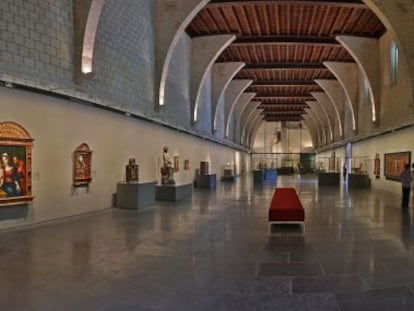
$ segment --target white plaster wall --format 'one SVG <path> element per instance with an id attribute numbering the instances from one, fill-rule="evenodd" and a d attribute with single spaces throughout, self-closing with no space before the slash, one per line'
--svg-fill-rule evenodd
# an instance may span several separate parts
<path id="1" fill-rule="evenodd" d="M 81 104 L 33 93 L 2 87 L 0 91 L 1 121 L 14 121 L 26 128 L 34 139 L 33 158 L 33 191 L 35 198 L 33 206 L 29 208 L 27 216 L 23 218 L 0 221 L 0 228 L 34 223 L 79 214 L 110 207 L 112 203 L 112 194 L 116 192 L 116 183 L 124 179 L 125 166 L 129 158 L 135 157 L 139 166 L 140 182 L 160 180 L 159 170 L 163 145 L 169 145 L 169 156 L 180 155 L 180 170 L 175 176 L 177 183 L 192 182 L 195 169 L 199 167 L 199 161 L 210 161 L 211 172 L 217 172 L 220 178 L 222 164 L 225 159 L 235 162 L 240 168 L 242 159 L 247 162 L 249 156 L 220 145 L 150 123 Z M 72 194 L 72 155 L 75 148 L 83 143 L 87 143 L 93 152 L 92 166 L 93 180 L 88 194 L 84 189 L 77 189 Z M 183 171 L 183 163 L 185 159 L 190 159 L 190 171 Z M 4 219 L 5 207 L 0 212 L 0 219 Z"/>

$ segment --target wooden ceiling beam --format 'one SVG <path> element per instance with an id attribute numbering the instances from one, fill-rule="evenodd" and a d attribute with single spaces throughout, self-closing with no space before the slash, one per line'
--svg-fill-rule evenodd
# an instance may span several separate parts
<path id="1" fill-rule="evenodd" d="M 253 86 L 261 86 L 265 87 L 267 86 L 271 87 L 272 86 L 284 86 L 288 87 L 293 86 L 315 86 L 318 84 L 313 80 L 257 80 L 250 85 Z"/>
<path id="2" fill-rule="evenodd" d="M 261 109 L 267 112 L 294 112 L 296 113 L 305 112 L 306 107 L 294 107 L 294 109 L 286 107 L 286 106 L 275 109 L 273 108 L 266 108 L 259 106 L 258 109 Z"/>
<path id="3" fill-rule="evenodd" d="M 290 112 L 286 111 L 274 112 L 264 111 L 259 114 L 266 116 L 299 116 L 307 114 L 305 111 L 301 112 Z"/>
<path id="4" fill-rule="evenodd" d="M 266 112 L 295 112 L 299 113 L 303 111 L 306 111 L 304 110 L 308 108 L 306 107 L 295 107 L 295 109 L 289 108 L 285 106 L 276 109 L 270 108 L 258 107 L 258 109 L 261 109 Z"/>
<path id="5" fill-rule="evenodd" d="M 298 122 L 304 120 L 303 117 L 265 117 L 264 120 L 268 122 L 288 121 L 294 122 Z"/>
<path id="6" fill-rule="evenodd" d="M 323 63 L 314 63 L 292 62 L 283 62 L 281 63 L 253 63 L 247 64 L 243 69 L 242 67 L 242 71 L 249 70 L 327 70 L 329 69 L 325 67 Z"/>
<path id="7" fill-rule="evenodd" d="M 293 45 L 328 46 L 342 46 L 334 37 L 310 36 L 238 36 L 236 40 L 231 44 L 232 47 L 239 46 L 267 46 L 282 45 L 284 46 L 289 45 Z"/>
<path id="8" fill-rule="evenodd" d="M 282 105 L 276 104 L 270 104 L 272 105 L 267 104 L 261 105 L 256 108 L 272 111 L 276 111 L 283 110 L 283 111 L 287 110 L 298 111 L 309 108 L 310 107 L 305 104 L 280 104 Z"/>
<path id="9" fill-rule="evenodd" d="M 340 7 L 353 8 L 368 8 L 362 1 L 358 0 L 347 0 L 343 1 L 339 0 L 315 0 L 311 1 L 301 0 L 277 0 L 279 1 L 271 0 L 260 0 L 255 1 L 245 0 L 211 0 L 209 4 L 205 7 L 212 8 L 220 8 L 228 6 L 247 6 L 270 5 L 297 5 L 320 6 Z"/>
<path id="10" fill-rule="evenodd" d="M 270 95 L 266 94 L 262 94 L 258 93 L 255 97 L 255 99 L 259 99 L 286 98 L 298 98 L 302 99 L 311 98 L 311 99 L 314 98 L 311 94 L 303 93 L 286 93 L 272 94 Z"/>

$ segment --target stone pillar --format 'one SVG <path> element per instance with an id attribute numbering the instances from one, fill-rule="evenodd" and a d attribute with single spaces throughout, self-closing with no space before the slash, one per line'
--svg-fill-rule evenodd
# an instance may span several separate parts
<path id="1" fill-rule="evenodd" d="M 224 107 L 225 127 L 225 138 L 229 137 L 229 124 L 230 120 L 235 104 L 239 98 L 243 93 L 253 82 L 253 80 L 234 80 L 230 82 L 230 83 L 225 93 Z"/>
<path id="2" fill-rule="evenodd" d="M 237 74 L 246 64 L 242 62 L 227 62 L 225 63 L 215 63 L 212 68 L 212 104 L 211 102 L 212 110 L 211 118 L 212 122 L 212 132 L 213 134 L 217 127 L 217 116 L 218 106 L 229 84 Z"/>
<path id="3" fill-rule="evenodd" d="M 253 148 L 254 140 L 255 137 L 258 129 L 259 129 L 262 123 L 266 121 L 263 120 L 263 116 L 259 114 L 257 118 L 254 121 L 251 126 L 250 131 L 248 138 L 247 145 L 250 149 Z"/>
<path id="4" fill-rule="evenodd" d="M 314 113 L 314 112 L 311 108 L 307 108 L 306 110 L 308 115 L 312 120 L 319 134 L 320 139 L 319 144 L 320 147 L 327 145 L 327 137 L 324 126 L 321 120 L 318 115 Z"/>
<path id="5" fill-rule="evenodd" d="M 247 106 L 255 96 L 256 94 L 257 93 L 253 93 L 249 92 L 250 93 L 243 93 L 239 98 L 235 105 L 235 106 L 232 117 L 231 118 L 235 121 L 234 138 L 234 139 L 236 143 L 240 143 L 240 138 L 241 118 L 242 114 Z"/>
<path id="6" fill-rule="evenodd" d="M 311 95 L 316 99 L 328 116 L 331 126 L 333 134 L 331 141 L 340 140 L 341 138 L 339 130 L 338 120 L 335 109 L 330 99 L 326 93 L 322 92 L 312 92 Z"/>
<path id="7" fill-rule="evenodd" d="M 319 116 L 323 123 L 325 128 L 326 136 L 326 144 L 329 145 L 333 140 L 333 132 L 329 118 L 329 117 L 323 107 L 319 102 L 315 101 L 307 101 L 306 104 Z"/>
<path id="8" fill-rule="evenodd" d="M 407 92 L 411 95 L 409 99 L 409 106 L 414 107 L 414 47 L 414 32 L 411 30 L 414 29 L 414 2 L 410 0 L 388 1 L 390 0 L 363 0 L 366 4 L 379 18 L 386 27 L 393 35 L 396 39 L 400 50 L 402 65 L 407 68 L 410 90 Z"/>
<path id="9" fill-rule="evenodd" d="M 304 123 L 309 132 L 311 137 L 314 148 L 317 149 L 317 135 L 313 127 L 309 121 L 307 116 L 304 116 L 303 125 Z"/>
<path id="10" fill-rule="evenodd" d="M 307 126 L 313 138 L 314 146 L 316 150 L 319 149 L 320 145 L 321 145 L 320 142 L 321 140 L 319 132 L 317 129 L 317 127 L 313 119 L 308 115 L 304 115 L 304 122 Z M 313 136 L 312 134 L 313 132 Z"/>
<path id="11" fill-rule="evenodd" d="M 378 39 L 370 38 L 365 38 L 350 36 L 337 36 L 336 40 L 342 44 L 355 60 L 368 83 L 372 102 L 371 104 L 372 108 L 372 122 L 378 122 L 380 103 L 380 47 Z"/>
<path id="12" fill-rule="evenodd" d="M 245 134 L 246 128 L 248 121 L 255 110 L 260 106 L 261 102 L 255 101 L 251 101 L 253 102 L 248 103 L 242 113 L 240 119 L 240 135 L 239 140 L 241 144 L 243 143 Z"/>
<path id="13" fill-rule="evenodd" d="M 73 0 L 73 12 L 75 47 L 75 68 L 74 81 L 77 82 L 81 81 L 85 74 L 89 74 L 93 72 L 93 60 L 95 40 L 101 14 L 105 1 L 103 0 Z"/>
<path id="14" fill-rule="evenodd" d="M 214 36 L 199 37 L 192 39 L 192 51 L 191 72 L 190 91 L 192 119 L 193 122 L 197 122 L 198 118 L 198 109 L 201 91 L 206 78 L 216 60 L 223 51 L 236 37 L 233 35 L 220 35 Z"/>
<path id="15" fill-rule="evenodd" d="M 255 118 L 260 114 L 261 110 L 257 109 L 252 109 L 247 118 L 245 123 L 243 123 L 243 130 L 241 134 L 241 143 L 244 144 L 245 144 L 247 139 L 249 128 L 251 124 L 253 119 Z"/>
<path id="16" fill-rule="evenodd" d="M 340 83 L 345 93 L 347 100 L 349 112 L 351 118 L 353 134 L 357 134 L 358 107 L 358 68 L 357 64 L 353 63 L 329 62 L 324 62 L 324 65 L 333 73 L 336 78 Z M 345 127 L 345 133 L 347 130 Z"/>
<path id="17" fill-rule="evenodd" d="M 345 97 L 344 92 L 341 86 L 338 81 L 334 80 L 321 80 L 317 79 L 319 80 L 315 80 L 321 87 L 329 97 L 330 101 L 334 108 L 338 122 L 339 130 L 340 137 L 343 138 L 344 118 L 344 105 Z"/>
<path id="18" fill-rule="evenodd" d="M 186 28 L 197 14 L 211 1 L 209 0 L 153 0 L 153 13 L 155 44 L 155 63 L 156 67 L 155 74 L 155 107 L 164 106 L 164 99 L 167 76 L 169 67 L 173 53 L 179 39 L 184 32 Z"/>

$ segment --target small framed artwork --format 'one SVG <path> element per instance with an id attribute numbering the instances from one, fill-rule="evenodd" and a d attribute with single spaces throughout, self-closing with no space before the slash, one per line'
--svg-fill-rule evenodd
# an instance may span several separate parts
<path id="1" fill-rule="evenodd" d="M 23 127 L 16 123 L 12 122 L 1 122 L 0 127 L 0 206 L 6 206 L 26 204 L 33 200 L 32 191 L 32 155 L 33 139 L 27 131 Z"/>
<path id="2" fill-rule="evenodd" d="M 400 175 L 402 171 L 403 171 L 406 164 L 410 164 L 411 162 L 411 152 L 407 151 L 406 152 L 388 153 L 384 154 L 384 175 L 386 179 L 396 181 L 400 181 Z"/>
<path id="3" fill-rule="evenodd" d="M 87 144 L 83 143 L 77 148 L 73 154 L 73 186 L 78 187 L 84 186 L 88 186 L 92 181 L 91 170 L 92 156 L 92 152 Z"/>
<path id="4" fill-rule="evenodd" d="M 380 179 L 380 156 L 377 152 L 374 160 L 374 175 L 376 179 Z"/>
<path id="5" fill-rule="evenodd" d="M 189 160 L 187 158 L 184 162 L 184 170 L 189 170 L 190 168 L 189 164 Z"/>
<path id="6" fill-rule="evenodd" d="M 179 170 L 179 156 L 174 156 L 174 167 L 173 165 L 174 172 L 178 172 Z"/>

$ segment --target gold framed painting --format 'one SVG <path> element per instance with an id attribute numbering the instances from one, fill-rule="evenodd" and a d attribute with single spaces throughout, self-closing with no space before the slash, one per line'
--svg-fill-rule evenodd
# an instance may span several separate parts
<path id="1" fill-rule="evenodd" d="M 84 186 L 88 186 L 92 181 L 91 170 L 92 156 L 92 152 L 87 144 L 84 143 L 77 147 L 73 154 L 73 186 L 78 187 Z"/>
<path id="2" fill-rule="evenodd" d="M 173 165 L 174 163 L 173 168 L 174 172 L 178 172 L 179 170 L 179 156 L 174 156 L 173 161 L 174 159 Z"/>
<path id="3" fill-rule="evenodd" d="M 17 123 L 11 122 L 1 122 L 0 127 L 0 206 L 6 206 L 26 204 L 33 200 L 32 191 L 32 149 L 34 140 L 30 135 L 27 130 Z"/>
<path id="4" fill-rule="evenodd" d="M 405 165 L 411 163 L 411 154 L 410 150 L 405 152 L 388 153 L 384 154 L 384 175 L 386 179 L 396 181 L 400 181 L 400 177 L 401 173 L 404 169 Z"/>

